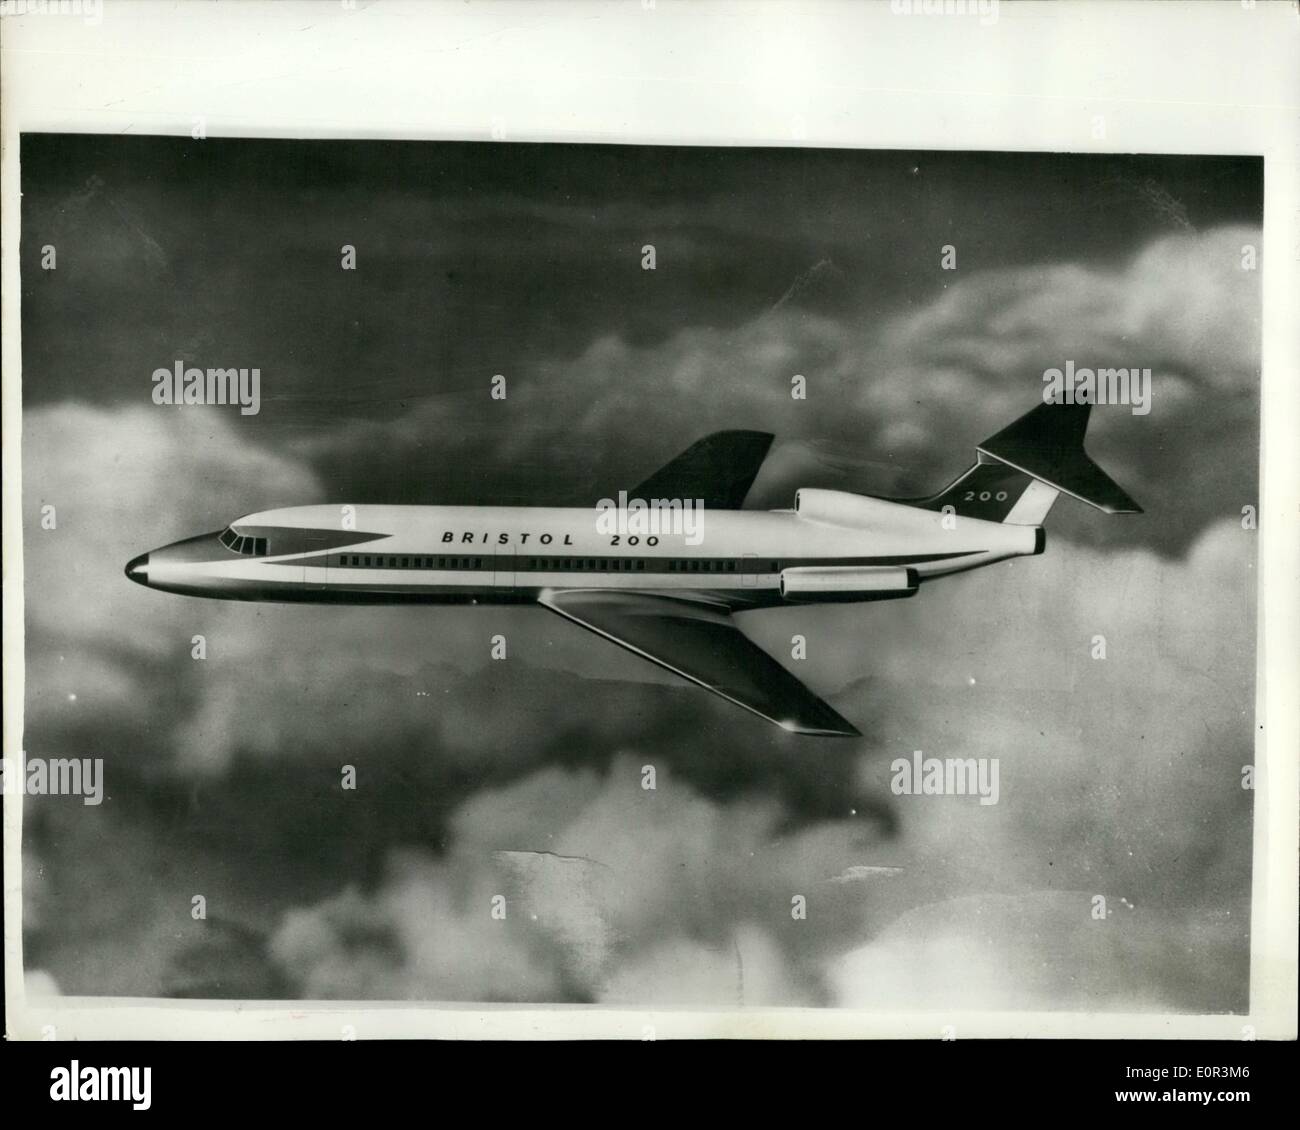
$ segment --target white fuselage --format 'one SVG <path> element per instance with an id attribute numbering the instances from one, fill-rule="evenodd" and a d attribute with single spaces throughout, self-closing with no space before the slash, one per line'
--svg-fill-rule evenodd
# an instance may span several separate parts
<path id="1" fill-rule="evenodd" d="M 150 552 L 133 562 L 127 574 L 148 586 L 187 594 L 238 599 L 356 603 L 532 601 L 548 590 L 581 588 L 692 595 L 738 608 L 782 603 L 786 580 L 811 572 L 834 589 L 842 575 L 850 588 L 828 594 L 826 599 L 880 599 L 869 585 L 856 597 L 862 579 L 910 569 L 916 581 L 1042 551 L 1040 528 L 955 517 L 888 501 L 830 491 L 801 491 L 797 510 L 712 510 L 696 514 L 694 523 L 583 508 L 451 506 L 315 505 L 265 511 L 240 518 L 222 535 L 206 535 Z"/>

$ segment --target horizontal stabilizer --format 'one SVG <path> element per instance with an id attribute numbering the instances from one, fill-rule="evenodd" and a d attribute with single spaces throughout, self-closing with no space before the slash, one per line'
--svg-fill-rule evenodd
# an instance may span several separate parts
<path id="1" fill-rule="evenodd" d="M 1043 403 L 977 446 L 977 450 L 1060 491 L 1108 513 L 1142 513 L 1141 507 L 1088 456 L 1083 447 L 1091 406 L 1087 404 Z"/>
<path id="2" fill-rule="evenodd" d="M 711 509 L 740 509 L 773 441 L 773 434 L 753 431 L 732 430 L 712 434 L 698 441 L 629 493 L 631 498 L 647 501 L 654 498 L 669 500 L 702 500 L 705 507 Z"/>

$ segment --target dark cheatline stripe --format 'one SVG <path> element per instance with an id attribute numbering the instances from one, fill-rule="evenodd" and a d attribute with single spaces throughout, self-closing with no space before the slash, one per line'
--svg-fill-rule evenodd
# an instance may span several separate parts
<path id="1" fill-rule="evenodd" d="M 563 572 L 588 574 L 671 573 L 676 575 L 705 573 L 716 575 L 777 572 L 785 568 L 827 566 L 867 567 L 925 563 L 975 555 L 985 550 L 971 550 L 962 552 L 870 556 L 862 557 L 774 558 L 764 555 L 755 559 L 723 558 L 643 558 L 594 555 L 589 556 L 493 555 L 482 552 L 476 555 L 431 554 L 418 552 L 370 554 L 364 556 L 405 559 L 409 562 L 428 558 L 436 562 L 440 556 L 446 561 L 468 560 L 481 562 L 479 566 L 434 565 L 430 567 L 415 565 L 341 565 L 329 554 L 265 562 L 270 565 L 328 567 L 332 569 L 380 569 L 488 572 L 492 571 L 539 572 Z M 701 564 L 729 562 L 738 566 L 732 570 L 700 568 L 670 568 L 670 562 L 691 561 Z M 555 564 L 563 560 L 599 562 L 595 568 L 564 569 Z M 612 562 L 626 563 L 642 561 L 642 568 L 615 567 Z"/>

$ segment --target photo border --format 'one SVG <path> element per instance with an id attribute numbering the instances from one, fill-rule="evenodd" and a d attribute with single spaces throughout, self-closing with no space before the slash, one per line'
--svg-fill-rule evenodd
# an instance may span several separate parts
<path id="1" fill-rule="evenodd" d="M 190 136 L 199 117 L 208 136 L 836 147 L 871 149 L 1257 155 L 1264 157 L 1263 302 L 1256 695 L 1256 767 L 1249 1014 L 1223 1015 L 1005 1012 L 883 1013 L 851 1009 L 633 1009 L 597 1005 L 501 1006 L 396 1002 L 263 1002 L 26 996 L 21 921 L 22 796 L 3 799 L 6 1027 L 10 1039 L 213 1039 L 942 1038 L 947 1025 L 964 1037 L 1279 1039 L 1296 1037 L 1298 756 L 1297 661 L 1300 651 L 1300 347 L 1293 330 L 1300 289 L 1300 155 L 1293 76 L 1300 70 L 1294 3 L 995 3 L 960 14 L 925 15 L 905 4 L 617 2 L 445 3 L 351 0 L 287 0 L 175 5 L 158 0 L 105 0 L 98 13 L 0 15 L 0 188 L 2 192 L 3 374 L 4 757 L 20 757 L 24 697 L 19 135 L 33 131 Z"/>

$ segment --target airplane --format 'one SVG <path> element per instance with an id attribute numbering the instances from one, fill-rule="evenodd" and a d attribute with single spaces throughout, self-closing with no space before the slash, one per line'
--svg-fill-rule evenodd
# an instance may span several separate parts
<path id="1" fill-rule="evenodd" d="M 1040 555 L 1046 546 L 1042 522 L 1061 493 L 1108 513 L 1141 513 L 1141 507 L 1084 452 L 1090 404 L 1044 402 L 976 447 L 976 461 L 939 493 L 918 499 L 891 499 L 828 489 L 798 489 L 792 508 L 767 511 L 741 509 L 775 436 L 758 431 L 724 431 L 704 437 L 620 500 L 616 513 L 596 508 L 387 505 L 306 505 L 247 514 L 220 531 L 183 540 L 135 557 L 124 568 L 129 580 L 161 591 L 208 598 L 355 604 L 537 604 L 795 734 L 860 737 L 860 731 L 739 630 L 734 612 L 781 605 L 911 598 L 925 582 L 1019 556 Z M 680 520 L 694 504 L 697 527 Z"/>

